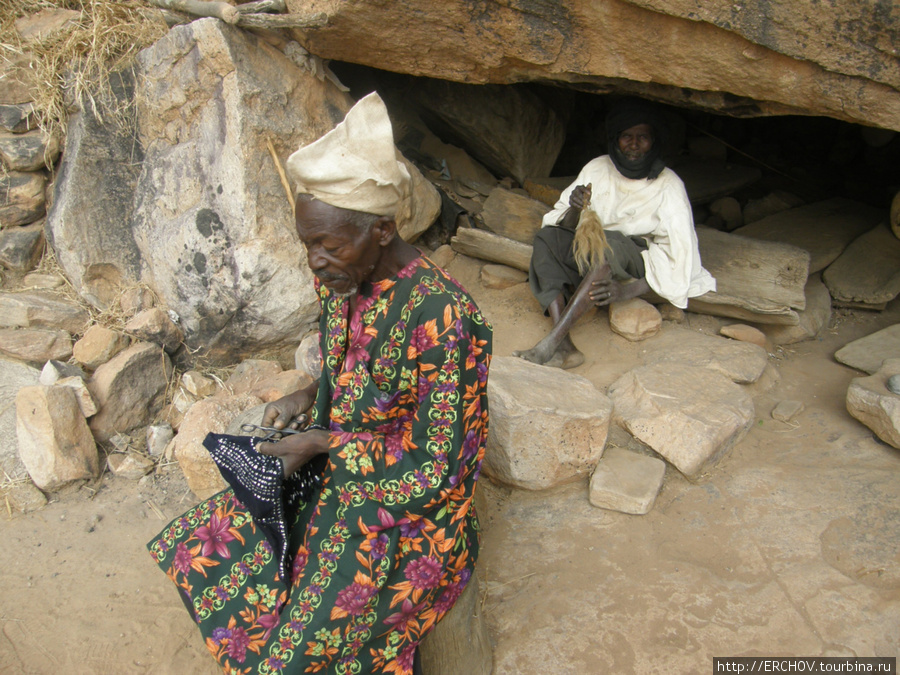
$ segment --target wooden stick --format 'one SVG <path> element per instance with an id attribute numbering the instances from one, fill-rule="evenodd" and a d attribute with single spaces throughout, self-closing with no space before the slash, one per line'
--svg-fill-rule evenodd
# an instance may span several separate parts
<path id="1" fill-rule="evenodd" d="M 285 13 L 287 10 L 285 0 L 257 0 L 238 5 L 234 8 L 241 14 L 263 13 L 269 12 L 274 13 Z"/>
<path id="2" fill-rule="evenodd" d="M 281 180 L 281 182 L 286 193 L 288 200 L 291 205 L 293 214 L 295 207 L 294 197 L 284 170 L 278 157 L 272 142 L 267 136 L 266 140 L 269 151 L 272 157 Z"/>
<path id="3" fill-rule="evenodd" d="M 328 22 L 328 16 L 323 11 L 312 15 L 300 14 L 240 14 L 236 24 L 242 27 L 265 28 L 269 29 L 282 28 L 320 28 L 326 26 Z"/>
<path id="4" fill-rule="evenodd" d="M 233 6 L 225 2 L 214 0 L 149 0 L 155 5 L 164 9 L 177 10 L 203 17 L 214 17 L 232 25 L 237 23 L 241 13 Z"/>

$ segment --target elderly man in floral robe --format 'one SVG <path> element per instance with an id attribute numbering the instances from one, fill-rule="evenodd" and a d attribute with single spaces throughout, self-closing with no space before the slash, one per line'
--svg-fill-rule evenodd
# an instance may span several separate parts
<path id="1" fill-rule="evenodd" d="M 240 469 L 224 460 L 220 467 L 233 485 L 172 522 L 149 546 L 152 556 L 179 588 L 210 649 L 226 673 L 412 673 L 419 643 L 455 603 L 471 577 L 478 549 L 478 526 L 472 500 L 486 441 L 488 417 L 486 393 L 492 330 L 464 288 L 397 235 L 397 223 L 409 214 L 409 175 L 395 154 L 390 123 L 382 101 L 374 93 L 361 100 L 332 132 L 291 156 L 287 169 L 298 187 L 297 226 L 321 298 L 320 343 L 323 366 L 318 382 L 268 406 L 262 423 L 284 429 L 297 426 L 298 416 L 309 416 L 310 426 L 275 443 L 253 443 L 250 461 L 277 462 L 277 472 L 260 471 L 239 481 Z M 239 437 L 221 437 L 209 446 L 217 457 L 245 450 Z M 290 482 L 304 472 L 316 487 L 299 499 Z M 247 506 L 274 494 L 275 517 Z"/>

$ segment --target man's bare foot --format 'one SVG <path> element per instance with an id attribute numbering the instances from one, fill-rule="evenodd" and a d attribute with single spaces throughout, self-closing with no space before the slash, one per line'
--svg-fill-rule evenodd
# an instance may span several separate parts
<path id="1" fill-rule="evenodd" d="M 519 357 L 536 364 L 545 365 L 555 354 L 556 350 L 544 339 L 529 350 L 518 350 L 513 352 L 513 356 Z"/>

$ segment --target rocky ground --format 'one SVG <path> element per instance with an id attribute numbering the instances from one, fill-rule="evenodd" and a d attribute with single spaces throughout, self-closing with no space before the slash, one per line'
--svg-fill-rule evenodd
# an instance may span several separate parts
<path id="1" fill-rule="evenodd" d="M 494 643 L 495 671 L 499 675 L 561 673 L 707 673 L 715 655 L 896 655 L 900 649 L 900 518 L 898 512 L 900 452 L 884 444 L 845 411 L 845 395 L 851 379 L 862 374 L 834 361 L 833 353 L 848 342 L 900 321 L 900 304 L 895 300 L 882 312 L 835 310 L 830 326 L 817 339 L 770 351 L 770 373 L 751 387 L 758 419 L 747 436 L 718 464 L 691 483 L 670 467 L 654 508 L 645 516 L 624 515 L 590 506 L 587 480 L 545 492 L 512 491 L 482 480 L 484 535 L 480 567 L 484 611 Z M 147 556 L 143 544 L 193 500 L 176 464 L 141 484 L 105 475 L 98 484 L 58 494 L 45 508 L 25 516 L 5 509 L 0 525 L 4 545 L 0 549 L 0 673 L 217 673 L 170 584 Z M 501 291 L 484 289 L 477 276 L 481 263 L 460 256 L 448 267 L 471 291 L 495 325 L 495 354 L 505 356 L 534 342 L 547 327 L 524 283 Z M 638 365 L 655 338 L 634 344 L 611 332 L 605 311 L 584 317 L 573 334 L 588 359 L 577 371 L 603 391 L 619 376 Z M 682 327 L 714 335 L 727 320 L 689 313 Z M 788 424 L 771 418 L 771 411 L 781 399 L 803 401 L 805 409 Z M 624 432 L 612 433 L 609 443 L 639 450 Z M 677 327 L 667 320 L 660 335 Z"/>

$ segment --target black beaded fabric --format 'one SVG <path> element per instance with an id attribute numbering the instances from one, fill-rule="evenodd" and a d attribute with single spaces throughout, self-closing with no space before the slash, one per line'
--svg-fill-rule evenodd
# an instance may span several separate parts
<path id="1" fill-rule="evenodd" d="M 272 546 L 279 564 L 280 577 L 288 581 L 290 564 L 287 547 L 288 539 L 288 513 L 293 518 L 301 507 L 311 499 L 321 486 L 323 470 L 327 462 L 327 455 L 319 455 L 285 479 L 282 460 L 277 457 L 260 453 L 257 447 L 259 443 L 271 442 L 255 437 L 214 434 L 209 433 L 203 442 L 223 477 L 233 490 L 236 498 L 245 506 Z"/>

